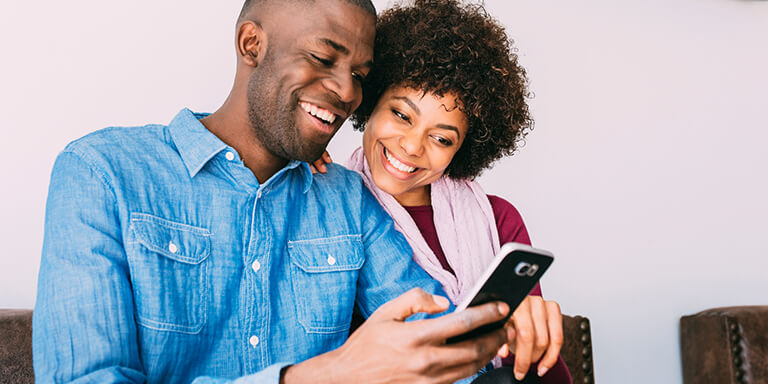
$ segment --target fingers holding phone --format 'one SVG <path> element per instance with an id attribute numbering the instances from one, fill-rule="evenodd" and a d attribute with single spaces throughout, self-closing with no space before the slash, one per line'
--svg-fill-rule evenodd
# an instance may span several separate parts
<path id="1" fill-rule="evenodd" d="M 531 364 L 538 362 L 538 376 L 543 376 L 550 368 L 556 364 L 563 341 L 562 318 L 559 305 L 555 302 L 543 300 L 540 296 L 528 296 L 518 307 L 510 318 L 507 324 L 515 330 L 515 339 L 510 346 L 515 355 L 515 362 L 514 369 L 516 378 L 521 379 L 528 371 Z"/>
<path id="2" fill-rule="evenodd" d="M 505 320 L 510 310 L 506 304 L 495 302 L 476 306 L 461 312 L 453 313 L 437 318 L 405 322 L 407 318 L 416 313 L 440 313 L 448 308 L 447 299 L 435 297 L 419 289 L 414 289 L 382 306 L 359 328 L 352 334 L 345 344 L 335 351 L 292 367 L 286 373 L 287 382 L 301 382 L 302 378 L 310 379 L 318 366 L 335 366 L 334 377 L 342 382 L 373 382 L 402 383 L 422 382 L 451 383 L 474 374 L 488 363 L 508 338 L 503 327 L 471 339 L 451 344 L 446 344 L 447 339 L 487 324 Z"/>

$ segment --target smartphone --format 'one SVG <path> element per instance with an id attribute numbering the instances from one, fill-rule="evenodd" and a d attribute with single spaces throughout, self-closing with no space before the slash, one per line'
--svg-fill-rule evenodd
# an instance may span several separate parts
<path id="1" fill-rule="evenodd" d="M 506 243 L 501 248 L 493 260 L 472 288 L 463 295 L 456 307 L 456 313 L 470 307 L 493 301 L 503 301 L 509 305 L 510 311 L 506 318 L 497 322 L 481 326 L 469 332 L 448 339 L 446 343 L 454 343 L 474 338 L 502 327 L 520 303 L 525 299 L 554 260 L 552 253 L 523 244 L 517 243 Z"/>

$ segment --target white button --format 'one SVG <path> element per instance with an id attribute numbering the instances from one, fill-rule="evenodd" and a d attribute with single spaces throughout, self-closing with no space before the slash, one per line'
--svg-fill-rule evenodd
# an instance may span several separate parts
<path id="1" fill-rule="evenodd" d="M 232 161 L 236 158 L 235 157 L 234 153 L 230 152 L 227 152 L 225 155 L 226 159 L 230 161 Z"/>
<path id="2" fill-rule="evenodd" d="M 257 260 L 252 263 L 252 268 L 254 272 L 258 272 L 261 266 L 258 260 Z"/>
<path id="3" fill-rule="evenodd" d="M 260 199 L 262 196 L 262 192 L 260 189 L 257 193 L 257 199 Z"/>
<path id="4" fill-rule="evenodd" d="M 169 242 L 168 250 L 172 253 L 174 254 L 177 253 L 178 249 L 176 245 L 172 242 Z"/>
<path id="5" fill-rule="evenodd" d="M 327 261 L 329 265 L 334 265 L 336 263 L 336 259 L 333 256 L 329 255 Z"/>
<path id="6" fill-rule="evenodd" d="M 257 336 L 251 336 L 249 341 L 252 346 L 255 347 L 258 345 L 260 340 L 259 339 Z"/>

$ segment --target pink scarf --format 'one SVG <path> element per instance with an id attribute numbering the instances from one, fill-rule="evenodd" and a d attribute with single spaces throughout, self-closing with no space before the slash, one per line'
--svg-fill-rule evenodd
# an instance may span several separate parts
<path id="1" fill-rule="evenodd" d="M 360 174 L 365 184 L 393 219 L 397 230 L 405 236 L 413 250 L 413 258 L 427 273 L 440 282 L 451 300 L 455 303 L 459 302 L 464 291 L 470 289 L 499 250 L 499 238 L 493 211 L 487 196 L 477 182 L 466 180 L 455 180 L 444 176 L 431 184 L 431 201 L 433 208 L 435 226 L 440 243 L 447 260 L 455 272 L 455 276 L 442 268 L 437 258 L 423 237 L 411 216 L 397 201 L 393 196 L 379 189 L 372 180 L 369 165 L 366 160 L 362 148 L 357 148 L 347 163 L 348 168 Z"/>

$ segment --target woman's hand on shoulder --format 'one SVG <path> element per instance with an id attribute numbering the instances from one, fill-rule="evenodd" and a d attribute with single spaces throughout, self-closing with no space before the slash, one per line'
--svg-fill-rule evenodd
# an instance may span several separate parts
<path id="1" fill-rule="evenodd" d="M 563 341 L 562 314 L 558 303 L 546 300 L 539 296 L 528 295 L 518 307 L 508 321 L 515 332 L 515 342 L 510 347 L 515 354 L 515 360 L 514 371 L 517 378 L 522 379 L 528 371 L 531 364 L 538 362 L 538 375 L 542 376 L 556 364 Z"/>
<path id="2" fill-rule="evenodd" d="M 320 158 L 310 163 L 309 164 L 311 170 L 313 174 L 319 173 L 327 173 L 327 168 L 326 164 L 329 164 L 333 162 L 328 152 L 324 151 Z"/>

